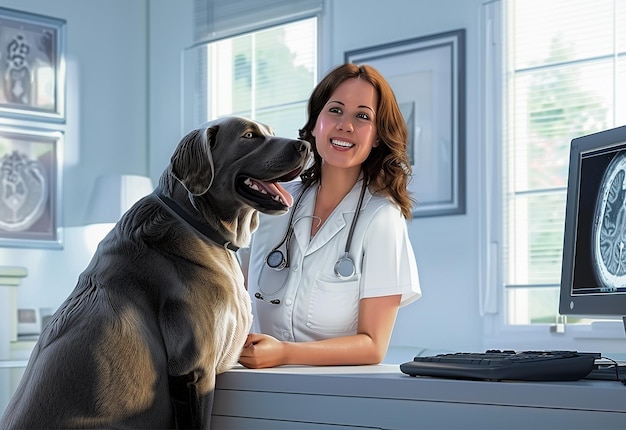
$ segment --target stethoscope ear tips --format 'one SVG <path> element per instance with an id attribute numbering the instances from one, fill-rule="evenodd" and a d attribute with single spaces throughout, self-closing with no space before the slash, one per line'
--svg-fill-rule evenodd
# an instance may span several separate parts
<path id="1" fill-rule="evenodd" d="M 265 302 L 270 304 L 277 305 L 281 303 L 281 302 L 279 299 L 267 300 L 258 292 L 253 296 L 258 299 Z"/>

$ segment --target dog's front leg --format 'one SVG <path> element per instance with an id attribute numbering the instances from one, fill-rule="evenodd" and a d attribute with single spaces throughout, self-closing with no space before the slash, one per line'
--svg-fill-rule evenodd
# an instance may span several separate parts
<path id="1" fill-rule="evenodd" d="M 193 371 L 188 374 L 179 376 L 169 376 L 170 394 L 175 416 L 176 428 L 181 429 L 209 429 L 213 402 L 213 397 L 214 391 L 210 391 L 207 395 L 203 395 L 199 394 L 198 385 L 198 371 Z"/>

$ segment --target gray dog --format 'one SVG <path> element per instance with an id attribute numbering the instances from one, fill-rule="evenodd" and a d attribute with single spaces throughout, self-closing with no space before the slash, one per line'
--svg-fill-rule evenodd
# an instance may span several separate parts
<path id="1" fill-rule="evenodd" d="M 271 214 L 285 213 L 293 200 L 277 182 L 295 179 L 311 155 L 308 142 L 277 137 L 264 125 L 241 117 L 229 117 L 208 123 L 183 138 L 172 156 L 170 164 L 161 177 L 157 190 L 139 201 L 125 214 L 102 242 L 89 265 L 80 276 L 76 287 L 45 328 L 34 350 L 19 386 L 0 423 L 2 429 L 67 428 L 209 428 L 216 374 L 226 371 L 236 363 L 252 321 L 250 301 L 234 251 L 247 244 L 258 223 L 258 211 Z"/>

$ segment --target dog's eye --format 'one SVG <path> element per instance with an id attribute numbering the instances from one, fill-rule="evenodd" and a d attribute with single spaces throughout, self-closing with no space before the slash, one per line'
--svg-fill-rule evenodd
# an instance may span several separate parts
<path id="1" fill-rule="evenodd" d="M 250 139 L 255 137 L 255 134 L 253 132 L 249 131 L 247 132 L 243 135 L 243 138 Z"/>

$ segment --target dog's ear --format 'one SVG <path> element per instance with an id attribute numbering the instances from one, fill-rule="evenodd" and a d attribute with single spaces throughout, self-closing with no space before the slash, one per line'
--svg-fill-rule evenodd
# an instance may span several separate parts
<path id="1" fill-rule="evenodd" d="M 194 195 L 203 195 L 210 187 L 214 178 L 214 167 L 211 150 L 219 128 L 215 126 L 195 130 L 187 134 L 179 144 L 171 159 L 171 171 L 175 178 L 181 182 L 188 191 Z"/>

